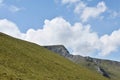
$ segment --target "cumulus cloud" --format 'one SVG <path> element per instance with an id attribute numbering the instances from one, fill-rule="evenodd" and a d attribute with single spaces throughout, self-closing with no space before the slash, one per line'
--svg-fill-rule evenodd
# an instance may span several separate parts
<path id="1" fill-rule="evenodd" d="M 0 22 L 0 32 L 2 32 L 10 35 L 17 38 L 23 39 L 24 34 L 23 34 L 19 31 L 18 26 L 14 23 L 6 19 L 1 19 Z"/>
<path id="2" fill-rule="evenodd" d="M 73 52 L 73 54 L 77 54 L 86 55 L 94 51 L 97 47 L 97 45 L 98 37 L 96 33 L 91 31 L 90 29 L 90 25 L 83 25 L 80 23 L 75 23 L 73 26 L 68 22 L 62 18 L 60 17 L 58 17 L 51 20 L 52 21 L 48 20 L 45 20 L 44 28 L 42 29 L 36 30 L 36 31 L 32 29 L 28 30 L 27 32 L 27 36 L 26 40 L 32 41 L 38 43 L 42 45 L 49 45 L 62 44 L 69 48 L 71 48 Z"/>
<path id="3" fill-rule="evenodd" d="M 101 49 L 101 53 L 103 56 L 107 55 L 112 52 L 117 51 L 118 47 L 120 47 L 120 41 L 119 43 L 120 39 L 120 35 L 119 37 L 120 32 L 120 28 L 119 30 L 114 31 L 110 34 L 112 35 L 107 35 L 107 34 L 101 37 L 100 40 L 102 44 L 101 48 L 99 49 Z"/>
<path id="4" fill-rule="evenodd" d="M 112 52 L 117 51 L 117 47 L 118 49 L 120 46 L 120 38 L 119 33 L 120 35 L 120 30 L 113 31 L 110 36 L 106 34 L 100 37 L 97 33 L 91 30 L 91 26 L 88 24 L 89 25 L 84 25 L 81 23 L 76 23 L 73 25 L 72 25 L 67 21 L 61 17 L 57 17 L 51 20 L 45 20 L 44 22 L 43 29 L 33 30 L 35 29 L 30 29 L 25 33 L 21 33 L 16 24 L 6 19 L 1 19 L 0 22 L 0 32 L 2 32 L 18 38 L 22 39 L 39 44 L 40 45 L 52 45 L 61 44 L 65 45 L 69 50 L 70 48 L 72 52 L 70 53 L 74 54 L 86 56 L 89 56 L 95 52 L 96 50 L 99 51 L 99 55 L 103 55 L 104 56 L 108 55 Z"/>
<path id="5" fill-rule="evenodd" d="M 84 22 L 85 22 L 90 18 L 94 18 L 98 17 L 101 13 L 105 12 L 107 8 L 104 2 L 102 1 L 103 2 L 99 2 L 96 7 L 88 7 L 85 3 L 81 2 L 78 4 L 76 6 L 74 10 L 75 13 L 79 15 L 80 15 L 81 20 Z"/>
<path id="6" fill-rule="evenodd" d="M 80 2 L 75 6 L 74 13 L 79 14 L 81 14 L 86 7 L 86 4 L 84 2 Z"/>
<path id="7" fill-rule="evenodd" d="M 99 2 L 96 7 L 84 7 L 83 11 L 80 16 L 80 18 L 81 18 L 83 22 L 85 22 L 90 18 L 94 18 L 98 17 L 101 13 L 105 12 L 107 8 L 104 2 Z M 80 10 L 76 11 L 79 12 L 79 11 Z"/>
<path id="8" fill-rule="evenodd" d="M 87 22 L 89 18 L 97 18 L 103 13 L 107 10 L 107 7 L 104 1 L 99 2 L 96 6 L 89 6 L 87 5 L 88 3 L 84 1 L 84 2 L 81 0 L 62 0 L 63 5 L 64 4 L 69 4 L 67 5 L 72 4 L 74 5 L 74 10 L 73 10 L 75 14 L 77 14 L 80 18 L 82 21 L 83 22 Z"/>

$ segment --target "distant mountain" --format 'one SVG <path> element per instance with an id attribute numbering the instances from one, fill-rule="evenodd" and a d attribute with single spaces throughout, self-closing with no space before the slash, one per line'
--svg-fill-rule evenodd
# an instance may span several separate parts
<path id="1" fill-rule="evenodd" d="M 96 74 L 96 72 L 90 70 L 80 65 L 78 65 L 59 55 L 54 53 L 55 52 L 50 51 L 47 49 L 43 47 L 36 44 L 21 40 L 17 39 L 14 38 L 9 36 L 2 33 L 0 33 L 0 80 L 108 80 L 108 79 L 104 77 L 99 74 Z M 63 50 L 62 54 L 64 52 Z M 67 52 L 66 50 L 65 54 Z"/>
<path id="2" fill-rule="evenodd" d="M 99 59 L 88 57 L 83 57 L 79 55 L 73 55 L 68 52 L 66 48 L 62 45 L 52 45 L 50 46 L 43 46 L 46 48 L 52 51 L 57 53 L 62 56 L 80 65 L 82 65 L 82 66 L 87 68 L 91 70 L 97 72 L 95 73 L 99 73 L 105 77 L 106 77 L 111 80 L 119 80 L 120 78 L 120 62 L 108 60 Z"/>

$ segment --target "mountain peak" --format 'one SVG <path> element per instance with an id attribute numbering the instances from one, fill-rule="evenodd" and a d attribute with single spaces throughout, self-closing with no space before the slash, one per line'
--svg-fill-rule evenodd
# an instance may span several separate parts
<path id="1" fill-rule="evenodd" d="M 60 55 L 66 57 L 70 55 L 69 51 L 66 49 L 64 45 L 47 45 L 49 46 L 44 46 L 46 49 L 47 47 L 47 49 L 59 54 Z"/>

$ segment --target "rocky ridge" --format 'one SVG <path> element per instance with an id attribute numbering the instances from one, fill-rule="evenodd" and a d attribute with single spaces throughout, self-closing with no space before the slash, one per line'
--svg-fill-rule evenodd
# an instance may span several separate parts
<path id="1" fill-rule="evenodd" d="M 62 45 L 52 45 L 48 46 L 43 46 L 46 48 L 64 57 L 78 64 L 81 64 L 86 67 L 92 70 L 94 70 L 99 73 L 105 77 L 110 78 L 115 77 L 113 75 L 115 74 L 109 71 L 109 67 L 105 65 L 111 65 L 111 64 L 116 66 L 120 66 L 120 62 L 115 61 L 107 60 L 98 59 L 89 57 L 90 56 L 85 57 L 78 55 L 74 55 L 70 54 L 68 50 Z M 119 67 L 118 69 L 120 69 Z"/>

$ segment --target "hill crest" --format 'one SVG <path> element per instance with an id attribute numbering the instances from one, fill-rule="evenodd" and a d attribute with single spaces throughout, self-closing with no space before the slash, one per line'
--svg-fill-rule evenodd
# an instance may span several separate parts
<path id="1" fill-rule="evenodd" d="M 96 72 L 90 71 L 90 70 L 86 68 L 81 66 L 81 65 L 74 64 L 74 63 L 57 54 L 54 54 L 54 52 L 52 52 L 41 46 L 37 45 L 36 44 L 21 40 L 11 37 L 2 33 L 2 35 L 0 32 L 0 79 L 3 80 L 89 80 L 107 80 L 107 79 L 100 75 L 95 73 Z"/>

